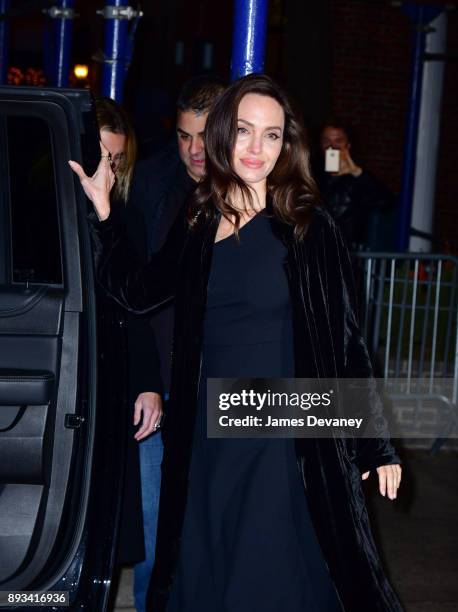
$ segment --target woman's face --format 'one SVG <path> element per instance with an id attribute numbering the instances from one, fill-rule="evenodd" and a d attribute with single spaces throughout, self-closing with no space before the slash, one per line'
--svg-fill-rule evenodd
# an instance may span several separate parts
<path id="1" fill-rule="evenodd" d="M 111 167 L 114 174 L 118 170 L 120 165 L 124 162 L 125 156 L 126 138 L 126 134 L 115 133 L 105 129 L 100 130 L 100 139 L 103 145 L 104 145 L 111 155 Z"/>
<path id="2" fill-rule="evenodd" d="M 270 97 L 258 94 L 246 94 L 241 100 L 238 110 L 238 123 L 237 136 L 233 154 L 233 167 L 237 175 L 246 183 L 253 186 L 265 182 L 267 177 L 273 169 L 281 152 L 283 143 L 284 121 L 284 111 L 278 102 Z"/>

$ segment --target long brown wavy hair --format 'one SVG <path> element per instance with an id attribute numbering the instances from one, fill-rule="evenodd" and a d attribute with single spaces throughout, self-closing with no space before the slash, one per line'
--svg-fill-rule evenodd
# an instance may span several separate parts
<path id="1" fill-rule="evenodd" d="M 313 205 L 319 201 L 318 191 L 311 175 L 309 160 L 309 152 L 303 127 L 293 110 L 287 95 L 270 77 L 262 74 L 252 74 L 239 79 L 229 86 L 210 110 L 205 127 L 206 173 L 193 195 L 188 211 L 188 220 L 191 228 L 195 227 L 203 216 L 207 220 L 213 219 L 218 211 L 227 218 L 235 217 L 235 232 L 237 236 L 240 225 L 240 212 L 231 205 L 227 195 L 238 186 L 249 205 L 253 205 L 252 189 L 235 173 L 233 166 L 233 155 L 237 134 L 239 104 L 246 94 L 257 94 L 270 97 L 277 101 L 284 111 L 285 123 L 283 137 L 283 146 L 275 166 L 267 178 L 267 194 L 271 199 L 273 214 L 285 223 L 293 226 L 296 237 L 301 237 L 307 227 Z"/>

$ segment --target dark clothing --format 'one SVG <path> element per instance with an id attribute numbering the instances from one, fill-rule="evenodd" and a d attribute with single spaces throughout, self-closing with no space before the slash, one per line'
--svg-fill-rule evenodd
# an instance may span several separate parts
<path id="1" fill-rule="evenodd" d="M 161 393 L 161 379 L 158 372 L 159 364 L 159 357 L 153 334 L 150 329 L 148 316 L 139 316 L 128 312 L 128 343 L 129 355 L 133 355 L 129 362 L 129 386 L 130 392 L 134 399 L 141 393 L 147 391 Z M 121 222 L 125 225 L 127 238 L 135 250 L 139 260 L 145 263 L 148 259 L 144 217 L 139 210 L 131 206 L 126 206 L 118 210 Z M 145 334 L 148 341 L 145 343 Z"/>
<path id="2" fill-rule="evenodd" d="M 194 190 L 197 184 L 188 174 L 184 165 L 180 163 L 175 172 L 173 178 L 170 182 L 168 191 L 158 204 L 156 220 L 151 243 L 152 251 L 157 252 L 162 247 L 169 232 L 175 220 L 183 207 L 185 201 Z"/>
<path id="3" fill-rule="evenodd" d="M 152 158 L 138 162 L 135 167 L 130 196 L 130 204 L 141 211 L 146 226 L 147 255 L 149 256 L 161 246 L 170 228 L 185 200 L 197 184 L 188 175 L 185 168 L 178 155 L 176 142 L 171 142 L 161 153 Z"/>
<path id="4" fill-rule="evenodd" d="M 367 231 L 370 215 L 376 211 L 384 211 L 394 206 L 395 199 L 389 190 L 363 169 L 360 176 L 356 177 L 350 174 L 339 176 L 324 172 L 318 175 L 317 181 L 324 201 L 330 213 L 346 238 L 348 245 L 354 249 L 367 244 Z"/>
<path id="5" fill-rule="evenodd" d="M 292 311 L 287 279 L 283 265 L 287 254 L 286 247 L 272 234 L 268 217 L 261 212 L 240 229 L 240 244 L 233 235 L 215 244 L 208 286 L 208 294 L 204 322 L 203 355 L 208 377 L 264 377 L 294 377 L 294 364 L 292 326 Z"/>
<path id="6" fill-rule="evenodd" d="M 371 532 L 361 484 L 361 473 L 383 465 L 400 462 L 389 440 L 379 401 L 375 393 L 371 366 L 366 347 L 357 323 L 355 298 L 350 258 L 342 237 L 329 215 L 322 209 L 313 207 L 306 236 L 301 240 L 294 235 L 292 227 L 271 216 L 270 221 L 274 235 L 281 239 L 287 248 L 286 269 L 293 311 L 295 376 L 306 378 L 332 378 L 347 377 L 367 379 L 367 402 L 361 403 L 361 413 L 374 428 L 374 437 L 367 439 L 295 439 L 295 450 L 312 522 L 342 606 L 346 612 L 399 612 L 401 607 L 384 574 Z M 165 419 L 163 434 L 165 443 L 156 560 L 152 583 L 152 610 L 161 612 L 166 609 L 176 569 L 188 493 L 188 479 L 192 456 L 194 426 L 197 412 L 200 369 L 207 298 L 207 289 L 219 216 L 207 221 L 204 215 L 191 233 L 182 219 L 177 219 L 162 250 L 144 268 L 124 254 L 126 246 L 119 229 L 111 220 L 96 224 L 95 248 L 100 280 L 112 296 L 122 304 L 136 311 L 145 311 L 175 297 L 175 335 L 170 407 Z M 267 201 L 268 211 L 272 212 L 272 204 Z"/>
<path id="7" fill-rule="evenodd" d="M 131 565 L 141 561 L 145 558 L 142 516 L 140 471 L 138 442 L 133 438 L 138 427 L 133 426 L 134 404 L 139 394 L 147 391 L 161 393 L 162 385 L 159 373 L 159 359 L 152 330 L 149 324 L 149 315 L 139 316 L 128 312 L 126 317 L 127 331 L 128 383 L 127 412 L 125 416 L 127 443 L 124 487 L 118 545 L 117 563 Z M 132 207 L 118 205 L 114 208 L 119 222 L 125 225 L 127 236 L 140 259 L 146 262 L 146 243 L 143 218 L 140 212 Z M 125 316 L 124 312 L 120 317 Z"/>
<path id="8" fill-rule="evenodd" d="M 131 204 L 142 212 L 147 228 L 147 250 L 149 256 L 161 248 L 171 227 L 187 198 L 196 187 L 196 182 L 190 178 L 184 165 L 179 158 L 175 144 L 170 146 L 155 158 L 139 162 L 136 166 L 130 200 Z M 160 375 L 164 391 L 168 392 L 170 388 L 171 368 L 171 352 L 173 332 L 173 323 L 174 313 L 173 304 L 168 304 L 151 315 L 151 325 L 154 333 L 160 364 Z"/>
<path id="9" fill-rule="evenodd" d="M 167 612 L 253 612 L 258 610 L 264 612 L 329 612 L 341 609 L 312 526 L 295 456 L 293 440 L 251 439 L 206 439 L 206 377 L 294 377 L 294 366 L 291 301 L 283 264 L 287 248 L 273 236 L 268 218 L 260 213 L 240 229 L 240 243 L 232 236 L 215 244 L 208 286 L 208 296 L 204 324 L 203 359 L 186 510 L 178 566 Z"/>

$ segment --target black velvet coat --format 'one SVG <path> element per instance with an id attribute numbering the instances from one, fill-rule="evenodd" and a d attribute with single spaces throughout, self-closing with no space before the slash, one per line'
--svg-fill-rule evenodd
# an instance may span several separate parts
<path id="1" fill-rule="evenodd" d="M 141 267 L 126 253 L 127 245 L 110 219 L 95 226 L 99 278 L 110 294 L 120 303 L 135 311 L 147 310 L 175 296 L 175 319 L 174 350 L 170 407 L 165 419 L 163 434 L 165 445 L 155 569 L 150 590 L 152 611 L 161 612 L 165 610 L 176 566 L 186 502 L 200 371 L 203 324 L 206 304 L 206 292 L 218 220 L 204 221 L 191 233 L 186 230 L 183 220 L 178 218 L 163 248 L 146 267 Z M 401 463 L 386 435 L 379 431 L 378 437 L 370 440 L 312 439 L 296 439 L 296 453 L 314 526 L 343 608 L 347 612 L 394 612 L 402 609 L 384 574 L 370 529 L 361 483 L 361 473 L 385 464 Z M 358 326 L 350 258 L 339 230 L 326 212 L 316 207 L 305 237 L 300 241 L 294 238 L 292 228 L 272 217 L 271 221 L 274 232 L 289 247 L 285 265 L 293 305 L 296 377 L 328 378 L 341 377 L 365 378 L 373 376 L 370 360 Z M 367 405 L 367 412 L 377 413 L 379 403 Z"/>

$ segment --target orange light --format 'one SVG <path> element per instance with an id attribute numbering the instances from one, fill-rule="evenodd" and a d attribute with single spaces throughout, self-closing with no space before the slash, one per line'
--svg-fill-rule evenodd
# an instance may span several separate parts
<path id="1" fill-rule="evenodd" d="M 88 77 L 89 69 L 87 65 L 84 65 L 78 64 L 74 66 L 74 74 L 77 79 L 85 79 Z"/>

